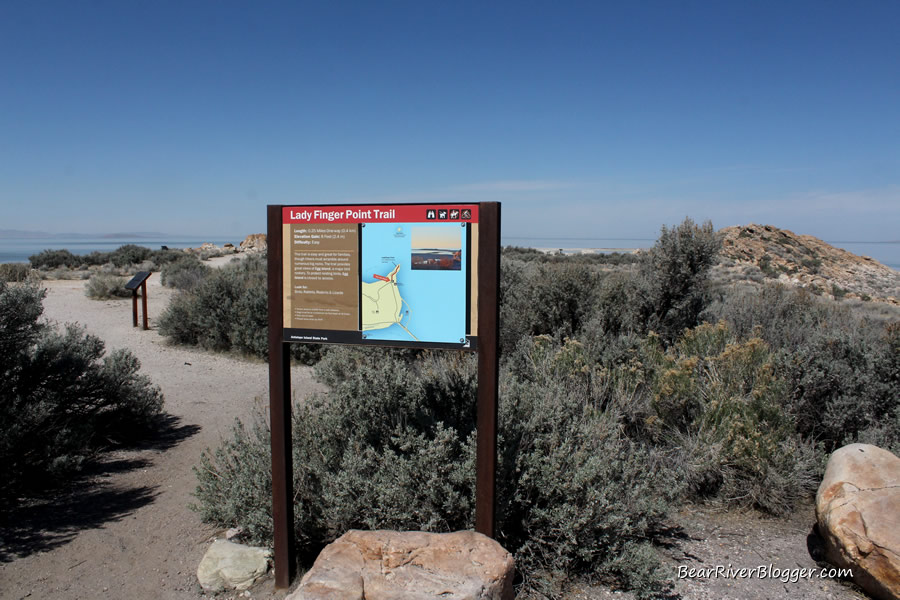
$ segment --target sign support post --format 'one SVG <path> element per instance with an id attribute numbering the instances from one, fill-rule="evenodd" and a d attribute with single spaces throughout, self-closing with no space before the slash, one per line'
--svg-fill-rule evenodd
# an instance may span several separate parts
<path id="1" fill-rule="evenodd" d="M 288 588 L 294 575 L 295 566 L 293 500 L 293 476 L 291 422 L 291 392 L 289 344 L 282 341 L 283 325 L 283 283 L 282 279 L 283 239 L 281 206 L 269 205 L 267 209 L 267 277 L 268 299 L 268 347 L 270 419 L 274 540 L 274 560 L 275 588 L 280 589 Z"/>
<path id="2" fill-rule="evenodd" d="M 496 202 L 480 203 L 480 215 L 478 247 L 478 376 L 476 464 L 476 531 L 492 538 L 495 534 L 495 497 L 497 454 L 497 407 L 499 372 L 499 351 L 498 347 L 499 329 L 500 227 L 500 205 Z"/>

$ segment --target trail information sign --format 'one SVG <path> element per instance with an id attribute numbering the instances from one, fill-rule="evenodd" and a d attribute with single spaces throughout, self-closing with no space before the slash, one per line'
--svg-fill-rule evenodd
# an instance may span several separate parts
<path id="1" fill-rule="evenodd" d="M 488 202 L 475 204 L 332 205 L 304 206 L 267 206 L 267 257 L 269 384 L 272 463 L 272 487 L 276 588 L 288 588 L 295 569 L 293 534 L 293 488 L 290 343 L 328 343 L 478 350 L 475 530 L 492 537 L 494 532 L 496 473 L 500 249 L 500 203 Z"/>
<path id="2" fill-rule="evenodd" d="M 283 278 L 283 341 L 288 342 L 369 344 L 397 346 L 475 349 L 477 325 L 478 204 L 406 204 L 384 205 L 286 206 L 282 208 Z"/>

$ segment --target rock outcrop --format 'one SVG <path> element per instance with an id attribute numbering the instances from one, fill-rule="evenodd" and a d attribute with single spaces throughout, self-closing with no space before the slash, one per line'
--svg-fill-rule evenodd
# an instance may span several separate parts
<path id="1" fill-rule="evenodd" d="M 240 252 L 265 252 L 267 248 L 266 234 L 259 233 L 248 235 L 240 244 Z"/>
<path id="2" fill-rule="evenodd" d="M 408 600 L 512 600 L 513 558 L 497 542 L 481 534 L 469 531 L 441 534 L 420 532 L 366 531 L 351 530 L 323 550 L 312 567 L 303 578 L 299 588 L 285 600 L 388 600 L 400 598 Z"/>
<path id="3" fill-rule="evenodd" d="M 200 585 L 205 591 L 218 592 L 226 589 L 245 590 L 252 586 L 256 581 L 266 574 L 269 564 L 270 551 L 264 548 L 246 546 L 218 538 L 213 543 L 204 556 L 197 570 L 197 574 Z"/>
<path id="4" fill-rule="evenodd" d="M 900 600 L 900 458 L 885 450 L 866 444 L 851 444 L 834 452 L 829 460 L 823 480 L 816 497 L 816 512 L 819 530 L 824 539 L 827 560 L 834 565 L 851 569 L 854 581 L 874 598 Z"/>
<path id="5" fill-rule="evenodd" d="M 807 288 L 827 295 L 852 297 L 882 301 L 900 305 L 900 272 L 880 263 L 872 258 L 857 255 L 829 244 L 812 236 L 795 234 L 790 231 L 767 225 L 751 224 L 724 228 L 719 232 L 723 239 L 721 255 L 726 261 L 718 269 L 734 269 L 741 270 L 751 266 L 759 274 L 788 284 Z"/>

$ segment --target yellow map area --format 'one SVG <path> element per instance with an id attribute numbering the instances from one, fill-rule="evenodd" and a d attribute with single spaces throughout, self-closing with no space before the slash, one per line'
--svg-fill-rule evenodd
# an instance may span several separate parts
<path id="1" fill-rule="evenodd" d="M 397 265 L 387 277 L 387 281 L 379 280 L 372 283 L 362 282 L 362 330 L 366 331 L 386 328 L 396 324 L 403 328 L 413 339 L 417 339 L 401 322 L 403 315 L 403 306 L 405 302 L 400 295 L 397 283 L 397 274 L 401 265 Z"/>

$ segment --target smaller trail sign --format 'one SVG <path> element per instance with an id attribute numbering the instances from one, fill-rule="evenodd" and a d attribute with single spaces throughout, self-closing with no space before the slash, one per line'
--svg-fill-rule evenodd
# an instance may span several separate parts
<path id="1" fill-rule="evenodd" d="M 283 341 L 294 342 L 400 346 L 475 350 L 476 345 L 477 315 L 478 226 L 479 206 L 475 204 L 360 205 L 292 206 L 282 207 L 283 281 Z"/>

